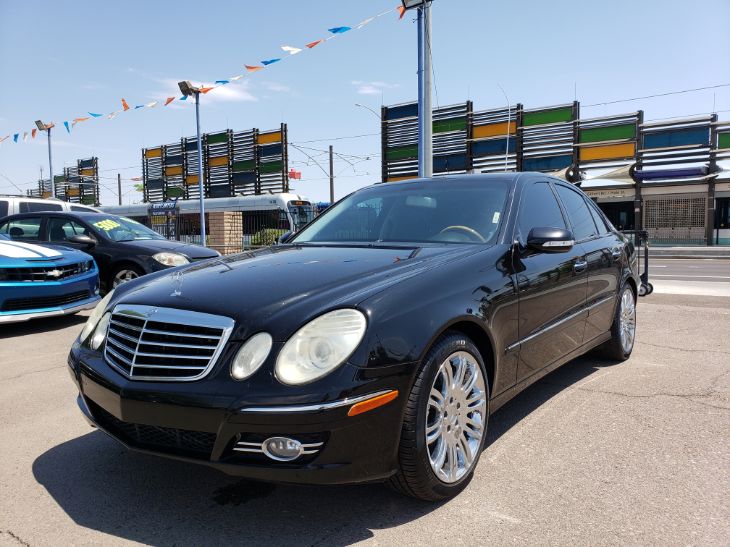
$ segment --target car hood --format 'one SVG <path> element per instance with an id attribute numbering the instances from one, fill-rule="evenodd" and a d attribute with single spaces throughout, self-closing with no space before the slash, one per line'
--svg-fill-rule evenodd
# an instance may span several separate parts
<path id="1" fill-rule="evenodd" d="M 283 245 L 248 253 L 244 253 L 160 273 L 149 279 L 144 277 L 118 289 L 122 294 L 113 300 L 117 302 L 175 308 L 226 316 L 237 320 L 233 338 L 242 339 L 257 331 L 266 330 L 279 340 L 283 340 L 310 318 L 330 309 L 356 305 L 367 297 L 426 269 L 474 253 L 474 247 L 470 245 L 423 247 L 354 247 Z"/>
<path id="2" fill-rule="evenodd" d="M 151 239 L 147 240 L 137 240 L 121 242 L 116 242 L 116 244 L 122 244 L 134 249 L 138 252 L 151 255 L 163 251 L 175 252 L 184 255 L 192 260 L 198 260 L 220 256 L 217 251 L 198 245 L 181 242 L 162 239 L 160 240 Z"/>
<path id="3" fill-rule="evenodd" d="M 16 241 L 12 241 L 0 240 L 0 266 L 5 267 L 37 267 L 49 264 L 64 264 L 92 260 L 92 257 L 85 253 L 80 251 L 63 247 L 53 246 L 44 246 Z"/>

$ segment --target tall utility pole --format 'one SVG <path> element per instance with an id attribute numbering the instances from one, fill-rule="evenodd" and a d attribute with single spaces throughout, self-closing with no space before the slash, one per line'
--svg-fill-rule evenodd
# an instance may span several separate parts
<path id="1" fill-rule="evenodd" d="M 417 19 L 418 29 L 418 116 L 419 120 L 418 151 L 419 164 L 418 171 L 419 177 L 431 177 L 433 173 L 432 109 L 431 91 L 432 87 L 431 48 L 431 35 L 430 0 L 425 0 L 417 9 L 418 15 Z"/>
<path id="2" fill-rule="evenodd" d="M 122 206 L 122 201 L 121 182 L 121 175 L 122 174 L 118 173 L 118 181 L 117 179 L 118 185 L 118 205 Z"/>
<path id="3" fill-rule="evenodd" d="M 182 81 L 177 84 L 185 97 L 194 96 L 195 100 L 197 140 L 198 158 L 199 197 L 200 209 L 200 221 L 201 245 L 206 246 L 205 198 L 204 185 L 203 159 L 202 154 L 202 143 L 200 127 L 199 105 L 201 88 L 193 86 L 190 81 Z"/>
<path id="4" fill-rule="evenodd" d="M 51 136 L 51 132 L 52 126 L 47 127 L 48 152 L 49 160 L 49 171 L 51 191 L 51 197 L 56 199 L 56 194 L 55 183 L 53 174 L 52 159 Z"/>
<path id="5" fill-rule="evenodd" d="M 335 200 L 334 195 L 334 171 L 333 150 L 333 146 L 329 144 L 329 178 L 330 200 L 330 204 L 333 204 Z"/>

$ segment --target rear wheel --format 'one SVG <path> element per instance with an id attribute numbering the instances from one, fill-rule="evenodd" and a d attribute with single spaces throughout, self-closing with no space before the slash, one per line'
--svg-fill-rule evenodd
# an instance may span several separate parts
<path id="1" fill-rule="evenodd" d="M 450 498 L 462 491 L 471 480 L 485 442 L 488 416 L 488 381 L 482 357 L 470 339 L 459 333 L 447 333 L 437 341 L 424 360 L 407 402 L 399 448 L 399 471 L 390 481 L 391 487 L 404 494 L 428 501 L 435 501 Z"/>
<path id="2" fill-rule="evenodd" d="M 636 297 L 632 288 L 629 284 L 625 284 L 622 288 L 619 301 L 616 309 L 611 331 L 612 338 L 604 344 L 603 349 L 606 355 L 611 358 L 622 361 L 628 359 L 632 353 L 635 341 L 636 331 Z"/>

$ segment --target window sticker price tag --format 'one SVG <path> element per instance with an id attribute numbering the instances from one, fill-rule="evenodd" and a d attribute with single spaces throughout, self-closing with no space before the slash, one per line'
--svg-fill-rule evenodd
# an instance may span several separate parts
<path id="1" fill-rule="evenodd" d="M 105 231 L 110 231 L 121 226 L 118 222 L 110 219 L 106 219 L 95 223 L 93 225 L 98 228 Z"/>

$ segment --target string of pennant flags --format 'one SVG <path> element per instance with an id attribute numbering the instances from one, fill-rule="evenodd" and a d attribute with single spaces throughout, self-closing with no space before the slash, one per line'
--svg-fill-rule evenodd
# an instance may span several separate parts
<path id="1" fill-rule="evenodd" d="M 405 8 L 401 5 L 365 19 L 353 26 L 338 26 L 327 29 L 329 34 L 327 36 L 302 45 L 302 47 L 287 45 L 281 46 L 281 50 L 288 55 L 262 60 L 257 64 L 244 64 L 245 72 L 229 78 L 216 80 L 213 85 L 200 87 L 198 92 L 205 94 L 243 79 L 246 75 L 264 70 L 271 65 L 281 62 L 301 53 L 315 48 L 341 35 L 354 30 L 359 30 L 380 18 L 394 12 L 398 12 L 399 20 L 403 19 L 405 12 Z M 131 106 L 124 97 L 120 99 L 121 109 L 115 110 L 107 114 L 88 111 L 86 115 L 61 122 L 69 135 L 77 124 L 103 118 L 111 120 L 123 113 L 134 110 L 155 108 L 161 105 L 163 108 L 174 102 L 186 101 L 189 97 L 173 95 L 161 100 L 156 100 Z M 31 140 L 36 138 L 39 128 L 34 128 L 29 131 L 16 132 L 0 137 L 0 144 L 9 139 L 14 143 L 27 142 L 30 134 Z M 47 128 L 55 127 L 55 123 L 48 123 Z"/>

